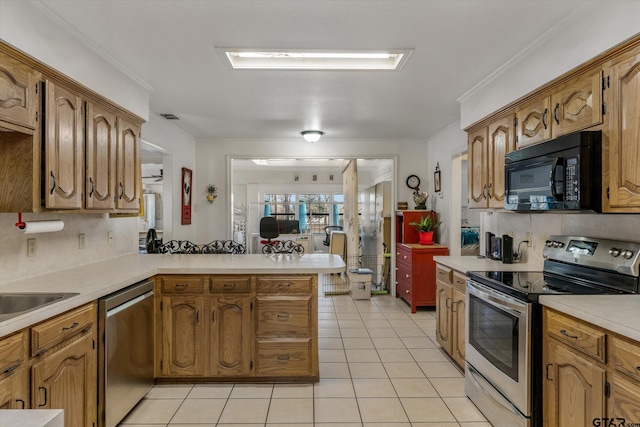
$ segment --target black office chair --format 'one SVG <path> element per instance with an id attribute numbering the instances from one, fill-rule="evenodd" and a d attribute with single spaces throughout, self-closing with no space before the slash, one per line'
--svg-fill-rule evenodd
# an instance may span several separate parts
<path id="1" fill-rule="evenodd" d="M 330 246 L 330 240 L 331 232 L 334 231 L 343 231 L 343 227 L 339 226 L 328 226 L 326 227 L 325 228 L 325 232 L 326 236 L 324 242 L 323 240 L 323 245 L 328 246 Z"/>
<path id="2" fill-rule="evenodd" d="M 260 243 L 264 245 L 263 250 L 264 253 L 268 253 L 268 248 L 265 252 L 265 249 L 278 242 L 271 240 L 279 237 L 279 226 L 278 221 L 276 217 L 269 216 L 267 217 L 263 217 L 260 219 L 259 232 L 261 238 L 267 240 L 261 240 Z"/>

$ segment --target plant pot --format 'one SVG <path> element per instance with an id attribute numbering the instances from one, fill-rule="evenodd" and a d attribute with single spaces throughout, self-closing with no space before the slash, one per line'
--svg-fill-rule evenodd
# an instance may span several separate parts
<path id="1" fill-rule="evenodd" d="M 207 201 L 208 199 L 209 203 L 212 203 L 214 201 L 217 196 L 215 195 L 210 194 L 208 195 L 207 196 Z"/>
<path id="2" fill-rule="evenodd" d="M 419 243 L 423 245 L 433 245 L 434 243 L 434 231 L 430 231 L 424 232 L 420 231 L 422 232 L 419 232 Z"/>

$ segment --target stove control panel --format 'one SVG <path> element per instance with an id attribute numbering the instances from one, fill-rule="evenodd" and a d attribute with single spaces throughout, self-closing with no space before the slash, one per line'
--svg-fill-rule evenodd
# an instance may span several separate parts
<path id="1" fill-rule="evenodd" d="M 582 265 L 616 272 L 636 277 L 640 276 L 640 242 L 627 242 L 596 238 L 559 235 L 553 235 L 548 238 L 542 251 L 544 259 L 554 260 L 572 264 Z"/>

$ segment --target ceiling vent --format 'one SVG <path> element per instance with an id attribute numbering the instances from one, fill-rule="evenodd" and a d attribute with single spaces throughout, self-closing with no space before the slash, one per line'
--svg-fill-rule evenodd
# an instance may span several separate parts
<path id="1" fill-rule="evenodd" d="M 161 113 L 160 115 L 166 119 L 169 120 L 179 120 L 179 117 L 171 113 Z"/>

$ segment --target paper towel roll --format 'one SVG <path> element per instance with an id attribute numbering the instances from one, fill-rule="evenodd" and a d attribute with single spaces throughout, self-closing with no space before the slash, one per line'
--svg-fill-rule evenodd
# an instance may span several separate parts
<path id="1" fill-rule="evenodd" d="M 25 222 L 25 228 L 21 230 L 23 230 L 25 234 L 45 233 L 50 232 L 54 232 L 61 231 L 64 227 L 64 222 L 60 220 L 49 220 L 47 221 L 41 221 Z"/>

